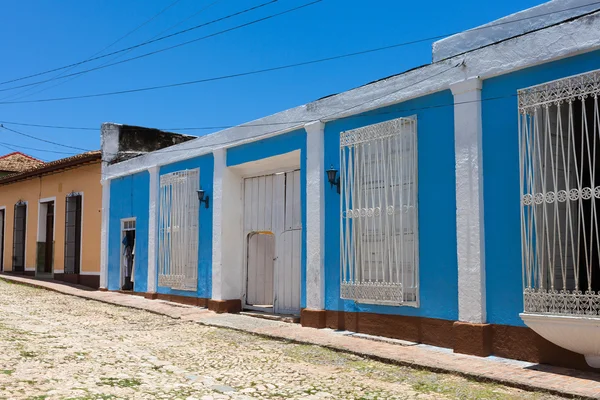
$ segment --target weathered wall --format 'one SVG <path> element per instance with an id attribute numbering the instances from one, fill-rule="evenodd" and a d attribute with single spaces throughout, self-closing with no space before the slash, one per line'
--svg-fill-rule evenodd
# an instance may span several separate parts
<path id="1" fill-rule="evenodd" d="M 519 316 L 523 309 L 523 294 L 521 248 L 520 201 L 518 139 L 518 123 L 517 90 L 549 81 L 600 68 L 600 51 L 593 52 L 548 63 L 483 81 L 482 98 L 484 203 L 485 229 L 487 318 L 489 323 L 509 325 L 524 326 Z"/>
<path id="2" fill-rule="evenodd" d="M 101 205 L 100 162 L 85 165 L 51 174 L 0 186 L 0 207 L 6 206 L 4 267 L 6 271 L 12 270 L 12 255 L 14 215 L 14 206 L 17 201 L 22 200 L 28 203 L 27 211 L 26 232 L 26 252 L 25 261 L 26 269 L 34 271 L 36 263 L 36 242 L 38 226 L 38 207 L 39 199 L 55 197 L 55 226 L 54 235 L 55 241 L 54 270 L 64 270 L 65 212 L 65 196 L 73 191 L 83 193 L 83 205 L 82 216 L 83 220 L 81 273 L 100 273 L 100 245 Z"/>
<path id="3" fill-rule="evenodd" d="M 147 287 L 148 251 L 149 190 L 149 172 L 143 172 L 112 180 L 110 184 L 110 203 L 108 253 L 108 290 L 120 290 L 121 246 L 121 219 L 136 217 L 136 233 L 134 267 L 134 291 L 139 292 L 145 292 Z"/>
<path id="4" fill-rule="evenodd" d="M 451 320 L 458 319 L 456 231 L 456 216 L 453 97 L 450 90 L 437 93 L 390 107 L 378 109 L 371 112 L 325 124 L 325 165 L 339 168 L 340 132 L 396 118 L 417 115 L 418 177 L 418 207 L 420 303 L 419 308 L 358 304 L 353 301 L 340 299 L 340 195 L 325 182 L 325 279 L 325 305 L 327 310 L 419 316 Z"/>
<path id="5" fill-rule="evenodd" d="M 205 195 L 209 197 L 209 208 L 207 209 L 204 204 L 199 204 L 198 225 L 199 232 L 198 239 L 198 284 L 196 292 L 190 291 L 175 290 L 167 287 L 158 286 L 158 271 L 156 275 L 156 281 L 157 293 L 168 294 L 183 296 L 193 296 L 201 298 L 210 298 L 212 290 L 212 232 L 213 218 L 212 197 L 213 175 L 213 157 L 211 153 L 210 155 L 194 158 L 188 160 L 167 165 L 160 168 L 159 175 L 162 175 L 182 170 L 199 168 L 200 187 L 205 191 Z M 157 206 L 157 212 L 160 216 L 160 203 Z M 158 248 L 156 253 L 158 257 Z"/>

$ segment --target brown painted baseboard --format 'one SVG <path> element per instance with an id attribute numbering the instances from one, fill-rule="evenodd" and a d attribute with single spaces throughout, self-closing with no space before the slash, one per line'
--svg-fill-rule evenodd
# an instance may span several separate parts
<path id="1" fill-rule="evenodd" d="M 226 300 L 216 300 L 208 299 L 208 309 L 217 313 L 239 313 L 242 308 L 240 299 Z"/>
<path id="2" fill-rule="evenodd" d="M 325 326 L 332 329 L 350 331 L 427 344 L 452 349 L 456 352 L 481 356 L 493 355 L 506 358 L 583 370 L 599 371 L 588 366 L 583 356 L 560 347 L 546 340 L 529 328 L 489 324 L 471 324 L 452 321 L 417 317 L 336 311 L 326 311 Z M 302 312 L 302 326 L 314 325 L 313 316 Z"/>
<path id="3" fill-rule="evenodd" d="M 453 348 L 453 339 L 452 330 L 454 321 L 416 317 L 367 313 L 354 313 L 335 311 L 326 311 L 326 327 L 338 330 L 344 330 L 410 341 L 448 348 Z"/>
<path id="4" fill-rule="evenodd" d="M 149 298 L 148 295 L 153 299 L 156 299 L 168 301 L 194 306 L 202 307 L 206 308 L 207 306 L 208 299 L 204 298 L 200 298 L 194 297 L 169 294 L 151 293 L 147 293 L 145 298 Z"/>
<path id="5" fill-rule="evenodd" d="M 492 349 L 493 329 L 491 324 L 475 324 L 456 321 L 453 325 L 454 347 L 454 352 L 459 353 L 485 357 L 492 354 Z"/>
<path id="6" fill-rule="evenodd" d="M 4 273 L 19 276 L 35 276 L 35 271 L 15 271 L 17 272 L 11 271 L 6 271 L 6 270 L 2 272 Z"/>
<path id="7" fill-rule="evenodd" d="M 307 327 L 313 328 L 322 329 L 326 327 L 326 310 L 320 310 L 306 309 L 306 308 L 301 310 L 301 322 L 302 326 Z"/>
<path id="8" fill-rule="evenodd" d="M 77 284 L 89 287 L 95 289 L 99 288 L 100 279 L 100 275 L 89 275 L 71 274 L 59 273 L 54 275 L 54 280 L 65 282 L 73 284 Z"/>

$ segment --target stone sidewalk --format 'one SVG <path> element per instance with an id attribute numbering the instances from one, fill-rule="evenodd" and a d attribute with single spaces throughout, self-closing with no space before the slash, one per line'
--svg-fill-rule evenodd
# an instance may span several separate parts
<path id="1" fill-rule="evenodd" d="M 22 284 L 110 304 L 139 309 L 178 319 L 191 321 L 210 326 L 228 328 L 279 340 L 287 340 L 299 343 L 323 346 L 331 349 L 355 354 L 385 362 L 440 372 L 455 374 L 482 381 L 491 381 L 518 388 L 536 391 L 543 391 L 570 397 L 585 398 L 600 398 L 600 373 L 585 372 L 492 357 L 483 358 L 453 353 L 452 350 L 394 340 L 387 340 L 346 332 L 338 332 L 326 329 L 320 330 L 302 327 L 299 325 L 235 314 L 216 314 L 206 309 L 158 300 L 149 300 L 142 297 L 114 292 L 95 291 L 85 287 L 10 275 L 0 274 L 0 280 Z"/>

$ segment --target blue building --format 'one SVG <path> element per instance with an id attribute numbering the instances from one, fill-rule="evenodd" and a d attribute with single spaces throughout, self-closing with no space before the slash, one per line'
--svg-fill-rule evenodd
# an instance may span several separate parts
<path id="1" fill-rule="evenodd" d="M 590 0 L 555 0 L 436 42 L 432 63 L 361 87 L 212 134 L 165 147 L 146 148 L 137 155 L 123 149 L 127 133 L 123 125 L 107 123 L 102 126 L 104 159 L 101 287 L 110 290 L 131 289 L 146 296 L 204 306 L 218 312 L 237 312 L 244 309 L 301 316 L 302 326 L 348 330 L 429 344 L 472 355 L 495 356 L 586 369 L 600 366 L 600 232 L 598 228 L 600 186 L 595 185 L 596 172 L 600 173 L 600 111 L 600 6 Z"/>

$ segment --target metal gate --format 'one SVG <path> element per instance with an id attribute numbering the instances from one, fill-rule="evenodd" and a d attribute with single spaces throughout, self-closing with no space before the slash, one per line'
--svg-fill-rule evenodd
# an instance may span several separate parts
<path id="1" fill-rule="evenodd" d="M 244 179 L 244 232 L 247 262 L 246 277 L 246 305 L 272 306 L 275 313 L 296 314 L 300 313 L 301 263 L 302 229 L 301 218 L 300 182 L 300 171 L 289 172 Z M 274 257 L 273 263 L 268 259 Z"/>

